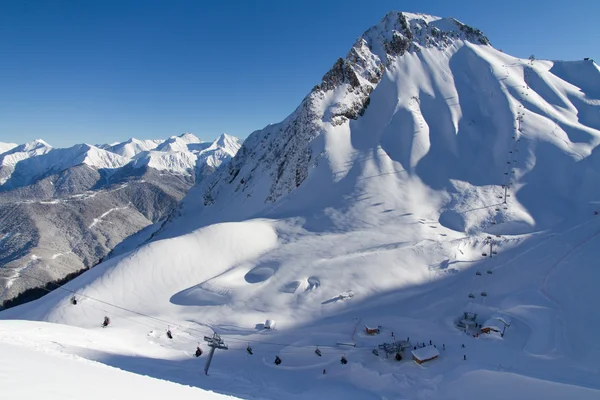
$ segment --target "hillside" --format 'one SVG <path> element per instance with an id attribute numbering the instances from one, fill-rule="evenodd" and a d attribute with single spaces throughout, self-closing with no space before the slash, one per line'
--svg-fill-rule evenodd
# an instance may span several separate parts
<path id="1" fill-rule="evenodd" d="M 600 216 L 594 214 L 600 202 L 598 146 L 600 142 L 600 70 L 593 61 L 524 61 L 494 49 L 483 33 L 452 18 L 391 12 L 356 41 L 345 59 L 339 59 L 288 118 L 251 134 L 231 161 L 189 191 L 180 209 L 147 244 L 106 261 L 38 301 L 0 313 L 0 319 L 24 319 L 62 324 L 101 336 L 94 344 L 73 346 L 59 339 L 63 351 L 133 372 L 244 398 L 346 398 L 521 399 L 594 399 L 600 396 L 597 361 L 600 346 L 589 332 L 600 326 L 595 306 L 600 300 L 595 284 L 600 277 L 595 264 L 600 235 Z M 201 367 L 192 355 L 197 345 L 208 351 L 205 338 L 215 331 L 230 348 L 216 352 L 208 377 L 199 378 Z M 440 356 L 421 365 L 411 360 L 412 351 L 424 346 Z M 383 344 L 409 342 L 398 360 Z M 499 326 L 508 320 L 504 334 L 480 330 Z M 475 327 L 462 318 L 465 312 L 477 314 Z M 105 315 L 112 319 L 107 330 L 99 327 Z M 265 329 L 266 320 L 276 320 L 276 329 Z M 68 302 L 73 293 L 80 300 L 76 306 Z"/>
<path id="2" fill-rule="evenodd" d="M 77 145 L 66 149 L 54 148 L 41 140 L 14 147 L 0 156 L 0 301 L 5 302 L 14 299 L 19 302 L 40 296 L 44 289 L 31 290 L 55 281 L 59 281 L 95 265 L 126 239 L 136 234 L 136 242 L 146 241 L 176 208 L 191 186 L 199 182 L 234 155 L 239 147 L 239 140 L 228 135 L 223 135 L 212 142 L 204 143 L 190 133 L 163 141 L 148 141 L 133 139 L 109 146 Z M 154 150 L 161 144 L 172 140 L 186 143 L 189 148 Z M 28 276 L 22 276 L 21 271 L 27 271 Z"/>

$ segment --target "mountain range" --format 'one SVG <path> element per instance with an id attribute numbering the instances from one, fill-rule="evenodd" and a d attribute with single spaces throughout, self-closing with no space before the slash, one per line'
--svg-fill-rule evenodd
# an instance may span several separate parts
<path id="1" fill-rule="evenodd" d="M 565 61 L 522 59 L 495 49 L 484 33 L 455 19 L 393 11 L 359 37 L 344 58 L 339 58 L 287 119 L 250 134 L 233 158 L 191 188 L 176 210 L 143 244 L 137 242 L 41 299 L 1 312 L 2 321 L 0 339 L 23 335 L 33 347 L 54 348 L 66 357 L 74 355 L 135 373 L 244 398 L 338 398 L 353 399 L 386 398 L 478 399 L 565 398 L 592 399 L 600 397 L 597 361 L 600 345 L 590 333 L 600 327 L 597 256 L 600 245 L 600 152 L 600 68 L 593 60 Z M 206 350 L 218 346 L 207 377 L 200 377 L 195 347 Z M 99 327 L 105 316 L 111 317 L 110 330 Z M 435 358 L 421 364 L 421 352 Z M 69 300 L 74 293 L 80 301 L 75 307 Z"/>
<path id="2" fill-rule="evenodd" d="M 125 239 L 139 232 L 135 240 L 146 240 L 151 233 L 153 224 L 161 224 L 177 206 L 190 187 L 212 173 L 217 167 L 235 155 L 240 145 L 238 138 L 224 134 L 212 142 L 203 142 L 192 134 L 188 133 L 165 140 L 140 140 L 133 138 L 125 142 L 106 145 L 79 144 L 69 148 L 54 148 L 41 139 L 21 145 L 3 144 L 0 160 L 0 300 L 8 301 L 30 289 L 37 288 L 73 275 L 93 266 Z M 37 296 L 43 289 L 34 292 Z M 27 271 L 27 276 L 20 274 Z"/>

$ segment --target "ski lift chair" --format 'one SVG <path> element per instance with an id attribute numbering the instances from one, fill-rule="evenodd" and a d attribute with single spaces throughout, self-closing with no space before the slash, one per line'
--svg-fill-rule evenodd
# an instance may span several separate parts
<path id="1" fill-rule="evenodd" d="M 253 351 L 251 347 L 250 346 L 249 344 L 248 347 L 246 349 L 247 353 L 251 355 L 253 355 Z"/>
<path id="2" fill-rule="evenodd" d="M 346 365 L 348 362 L 347 358 L 344 356 L 342 356 L 340 360 L 340 362 L 342 365 Z"/>
<path id="3" fill-rule="evenodd" d="M 482 298 L 483 297 L 487 297 L 487 293 L 484 291 L 482 292 L 481 293 Z"/>
<path id="4" fill-rule="evenodd" d="M 275 361 L 274 359 L 274 363 L 277 365 L 280 365 L 282 361 L 279 356 L 276 356 Z"/>
<path id="5" fill-rule="evenodd" d="M 317 347 L 316 351 L 315 349 L 315 354 L 318 356 L 322 356 L 321 350 Z"/>
<path id="6" fill-rule="evenodd" d="M 475 298 L 475 295 L 471 293 L 467 296 L 470 298 Z"/>
<path id="7" fill-rule="evenodd" d="M 479 271 L 477 271 L 476 274 L 476 276 L 480 276 L 483 274 Z"/>

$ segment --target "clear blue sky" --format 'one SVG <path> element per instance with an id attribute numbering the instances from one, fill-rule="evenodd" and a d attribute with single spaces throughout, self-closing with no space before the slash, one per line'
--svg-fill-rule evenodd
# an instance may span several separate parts
<path id="1" fill-rule="evenodd" d="M 442 16 L 452 16 L 483 31 L 495 47 L 515 56 L 560 59 L 600 58 L 599 0 L 438 1 L 366 0 L 256 0 L 224 1 L 178 0 L 0 0 L 0 141 L 21 143 L 40 137 L 55 146 L 68 146 L 78 142 L 99 143 L 122 141 L 130 137 L 160 138 L 191 131 L 207 141 L 225 132 L 241 137 L 286 117 L 339 57 L 345 55 L 357 37 L 391 10 L 427 13 Z"/>

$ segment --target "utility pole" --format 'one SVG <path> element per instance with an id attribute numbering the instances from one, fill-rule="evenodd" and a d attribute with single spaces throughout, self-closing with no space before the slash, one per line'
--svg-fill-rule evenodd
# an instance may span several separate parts
<path id="1" fill-rule="evenodd" d="M 205 375 L 208 375 L 209 368 L 216 349 L 220 349 L 227 350 L 228 346 L 224 343 L 221 337 L 215 332 L 214 332 L 212 337 L 204 336 L 204 340 L 207 342 L 209 347 L 211 348 L 209 353 L 205 367 Z"/>

